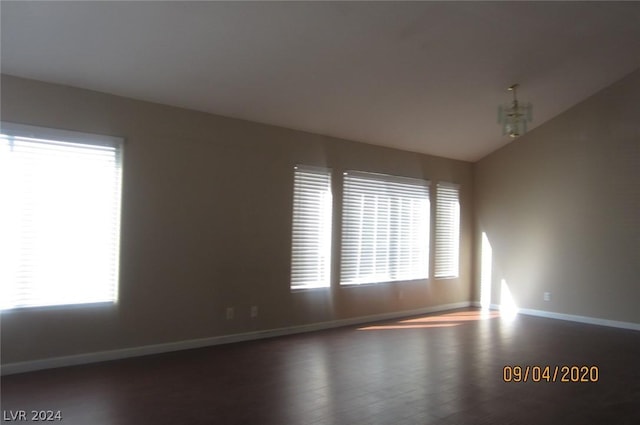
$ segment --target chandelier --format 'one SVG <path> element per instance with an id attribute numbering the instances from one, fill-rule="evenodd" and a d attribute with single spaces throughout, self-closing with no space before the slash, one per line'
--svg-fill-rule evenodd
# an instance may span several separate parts
<path id="1" fill-rule="evenodd" d="M 516 92 L 519 84 L 514 84 L 507 89 L 513 92 L 513 102 L 501 105 L 500 104 L 498 111 L 498 123 L 502 125 L 502 135 L 508 135 L 512 138 L 515 138 L 523 134 L 527 131 L 527 122 L 532 121 L 532 107 L 530 103 L 522 104 L 518 102 Z"/>

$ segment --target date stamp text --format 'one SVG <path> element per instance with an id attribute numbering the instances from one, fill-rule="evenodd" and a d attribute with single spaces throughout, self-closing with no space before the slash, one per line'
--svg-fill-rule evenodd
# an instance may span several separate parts
<path id="1" fill-rule="evenodd" d="M 560 365 L 552 366 L 528 365 L 524 366 L 516 365 L 505 365 L 503 368 L 503 381 L 508 383 L 531 382 L 549 382 L 572 383 L 594 383 L 599 381 L 599 366 L 594 366 Z"/>

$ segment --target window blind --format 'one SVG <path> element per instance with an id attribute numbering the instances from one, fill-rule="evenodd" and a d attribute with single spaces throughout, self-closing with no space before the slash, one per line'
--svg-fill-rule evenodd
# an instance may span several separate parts
<path id="1" fill-rule="evenodd" d="M 0 308 L 4 309 L 116 301 L 118 287 L 120 198 L 121 194 L 121 139 L 5 123 L 0 130 L 0 235 L 0 256 L 2 263 L 0 270 Z"/>
<path id="2" fill-rule="evenodd" d="M 439 183 L 436 189 L 436 218 L 435 241 L 435 269 L 434 274 L 436 278 L 453 278 L 458 276 L 459 264 L 460 215 L 459 192 L 459 186 L 451 184 Z"/>
<path id="3" fill-rule="evenodd" d="M 341 284 L 361 284 L 428 278 L 429 236 L 429 181 L 378 174 L 351 171 L 344 174 L 342 229 Z"/>
<path id="4" fill-rule="evenodd" d="M 294 171 L 294 186 L 292 240 L 291 289 L 326 287 L 330 286 L 331 251 L 332 198 L 331 189 L 331 170 L 309 167 L 297 166 Z"/>

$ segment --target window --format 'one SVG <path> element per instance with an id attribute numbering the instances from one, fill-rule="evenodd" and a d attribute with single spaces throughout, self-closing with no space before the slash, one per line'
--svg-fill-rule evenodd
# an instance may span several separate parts
<path id="1" fill-rule="evenodd" d="M 0 138 L 0 252 L 0 309 L 8 309 L 26 307 L 64 305 L 117 301 L 120 199 L 121 195 L 121 139 L 6 123 L 2 123 Z"/>
<path id="2" fill-rule="evenodd" d="M 342 233 L 341 284 L 360 284 L 420 279 L 428 278 L 429 226 L 430 207 L 429 198 L 429 182 L 421 180 L 361 172 L 347 172 L 344 178 Z"/>
<path id="3" fill-rule="evenodd" d="M 459 262 L 460 215 L 459 192 L 459 186 L 451 184 L 438 183 L 436 193 L 436 218 L 435 241 L 435 278 L 453 278 L 458 276 Z"/>
<path id="4" fill-rule="evenodd" d="M 331 249 L 332 199 L 331 188 L 331 174 L 329 170 L 310 167 L 296 166 L 294 173 L 294 192 L 293 209 L 291 289 L 296 289 L 326 287 L 330 287 Z"/>

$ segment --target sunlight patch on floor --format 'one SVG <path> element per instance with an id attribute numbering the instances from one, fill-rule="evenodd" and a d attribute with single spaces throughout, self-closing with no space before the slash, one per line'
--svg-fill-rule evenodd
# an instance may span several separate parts
<path id="1" fill-rule="evenodd" d="M 434 316 L 429 316 L 410 319 L 402 320 L 389 324 L 366 326 L 357 329 L 359 330 L 383 330 L 406 329 L 433 328 L 438 328 L 459 326 L 465 322 L 484 320 L 500 317 L 500 312 L 496 311 L 491 311 L 482 310 L 478 311 L 469 311 L 448 313 Z"/>

